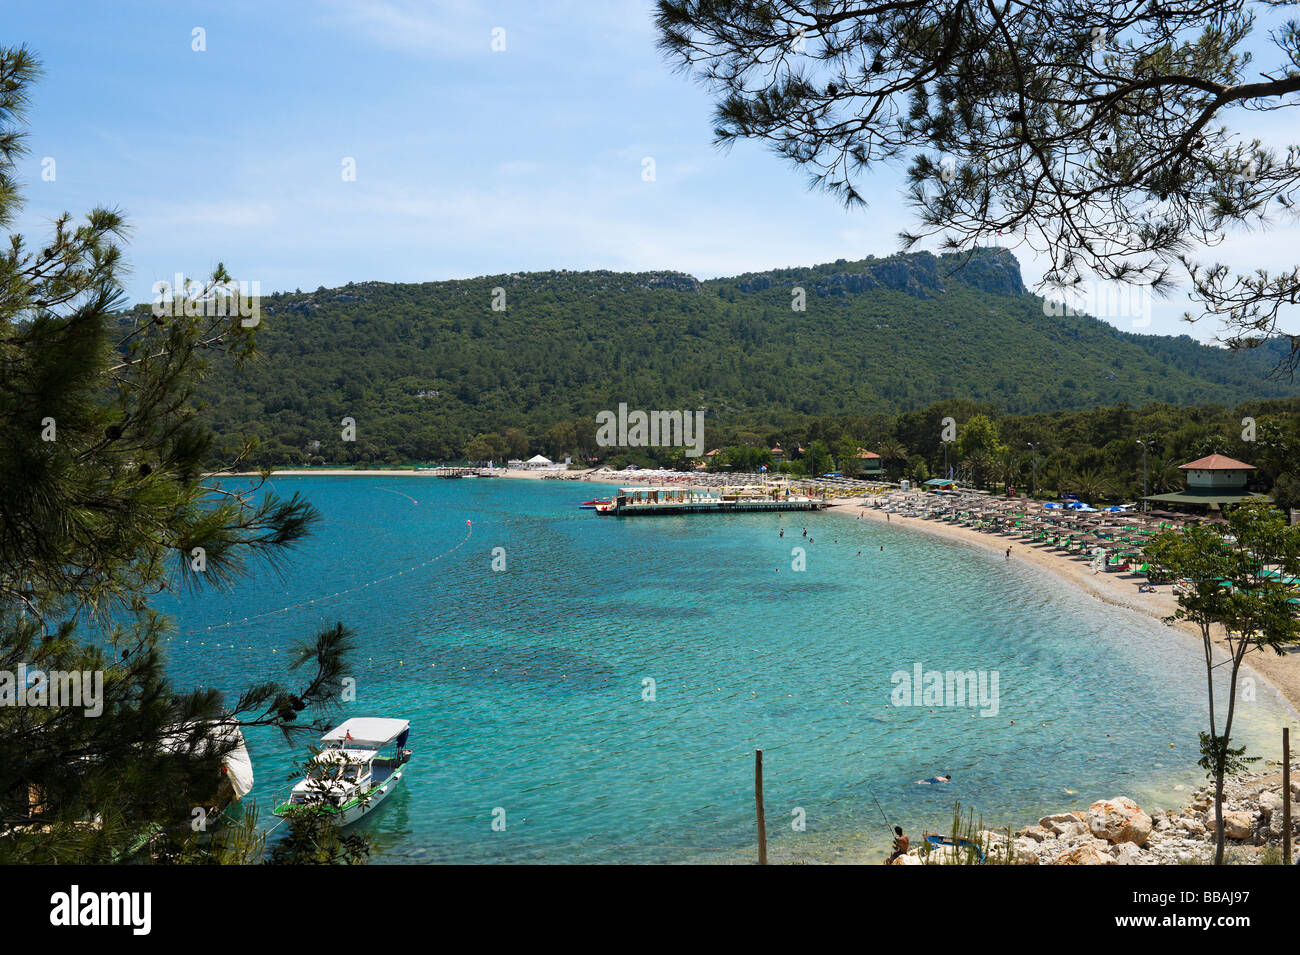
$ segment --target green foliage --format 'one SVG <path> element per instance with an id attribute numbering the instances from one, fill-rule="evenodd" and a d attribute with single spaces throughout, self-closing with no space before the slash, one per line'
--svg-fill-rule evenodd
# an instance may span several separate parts
<path id="1" fill-rule="evenodd" d="M 287 818 L 289 830 L 285 837 L 272 847 L 267 862 L 274 865 L 335 865 L 342 864 L 353 865 L 366 863 L 372 851 L 371 841 L 361 832 L 344 832 L 324 815 L 304 810 L 292 812 Z"/>
<path id="2" fill-rule="evenodd" d="M 1229 739 L 1224 736 L 1216 736 L 1202 731 L 1199 735 L 1199 749 L 1201 756 L 1197 764 L 1206 771 L 1207 778 L 1216 779 L 1223 775 L 1231 775 L 1243 772 L 1261 758 L 1245 756 L 1247 750 L 1245 746 L 1234 748 L 1229 745 Z"/>
<path id="3" fill-rule="evenodd" d="M 1293 473 L 1287 472 L 1279 476 L 1274 488 L 1274 503 L 1287 514 L 1300 508 L 1300 473 Z"/>
<path id="4" fill-rule="evenodd" d="M 1300 335 L 1280 334 L 1300 294 L 1300 267 L 1236 272 L 1226 264 L 1196 261 L 1235 228 L 1270 229 L 1280 212 L 1293 210 L 1300 195 L 1294 170 L 1300 149 L 1268 145 L 1243 119 L 1250 111 L 1295 108 L 1300 27 L 1293 19 L 1261 31 L 1279 0 L 1214 3 L 1084 3 L 1056 0 L 1011 5 L 950 0 L 889 0 L 866 4 L 798 2 L 794 0 L 658 0 L 656 22 L 661 50 L 716 98 L 712 132 L 720 146 L 747 139 L 772 148 L 817 186 L 856 208 L 880 185 L 878 170 L 907 163 L 907 198 L 917 217 L 901 236 L 906 249 L 928 238 L 947 250 L 983 251 L 992 243 L 1028 244 L 1043 251 L 1051 264 L 1043 284 L 1100 297 L 1097 278 L 1160 297 L 1174 290 L 1177 272 L 1184 272 L 1194 320 L 1211 316 L 1222 324 L 1219 338 L 1235 348 L 1249 348 L 1282 336 L 1290 348 L 1276 354 L 1279 374 L 1300 368 Z M 1142 306 L 1120 305 L 1110 311 L 1138 318 Z M 1062 386 L 1088 381 L 1067 373 Z"/>
<path id="5" fill-rule="evenodd" d="M 1159 534 L 1145 550 L 1145 558 L 1160 578 L 1184 582 L 1177 596 L 1178 609 L 1173 618 L 1188 620 L 1197 626 L 1202 637 L 1207 677 L 1208 731 L 1200 733 L 1201 765 L 1215 782 L 1215 816 L 1221 820 L 1224 776 L 1242 770 L 1254 760 L 1230 745 L 1240 669 L 1247 653 L 1268 650 L 1281 654 L 1300 643 L 1300 623 L 1289 602 L 1291 593 L 1283 578 L 1300 575 L 1300 526 L 1289 526 L 1285 517 L 1267 502 L 1249 501 L 1226 510 L 1226 527 L 1205 525 Z M 1215 659 L 1215 627 L 1221 628 L 1228 658 L 1226 706 L 1219 708 L 1214 681 L 1215 671 L 1224 665 Z M 1219 824 L 1216 839 L 1216 863 L 1224 861 L 1224 827 Z"/>
<path id="6" fill-rule="evenodd" d="M 67 213 L 56 218 L 51 234 L 30 248 L 22 236 L 10 236 L 0 267 L 0 672 L 84 673 L 89 694 L 102 676 L 102 697 L 84 706 L 0 706 L 0 861 L 107 863 L 138 857 L 146 845 L 161 845 L 159 859 L 175 858 L 174 846 L 188 839 L 194 811 L 221 807 L 221 762 L 239 743 L 231 727 L 261 725 L 291 728 L 302 710 L 325 708 L 334 699 L 349 634 L 342 626 L 322 634 L 293 658 L 305 671 L 303 684 L 292 689 L 270 680 L 245 688 L 234 701 L 215 688 L 176 688 L 166 676 L 161 643 L 170 626 L 149 604 L 160 590 L 224 588 L 257 565 L 274 570 L 317 519 L 307 501 L 253 491 L 221 492 L 200 476 L 214 457 L 210 432 L 200 424 L 195 396 L 214 357 L 227 370 L 241 368 L 252 353 L 252 332 L 235 315 L 178 307 L 120 313 L 123 219 L 110 209 L 95 209 L 78 223 Z M 28 50 L 0 48 L 0 222 L 12 221 L 20 205 L 11 175 L 22 146 L 23 107 L 38 67 Z M 230 278 L 219 265 L 203 296 Z M 238 451 L 221 464 L 239 466 Z"/>
<path id="7" fill-rule="evenodd" d="M 1040 299 L 1025 292 L 1014 256 L 993 248 L 959 270 L 957 259 L 924 253 L 705 281 L 669 273 L 547 272 L 411 285 L 364 282 L 308 293 L 280 293 L 262 298 L 257 360 L 240 366 L 220 360 L 201 390 L 213 427 L 233 450 L 242 436 L 259 442 L 252 463 L 281 466 L 300 463 L 309 452 L 331 464 L 476 458 L 489 447 L 474 439 L 512 438 L 492 451 L 584 460 L 596 455 L 595 414 L 623 403 L 642 410 L 704 409 L 708 448 L 742 444 L 770 449 L 774 437 L 786 449 L 837 436 L 812 433 L 811 422 L 849 417 L 861 444 L 871 450 L 890 431 L 885 416 L 904 414 L 896 433 L 908 451 L 935 460 L 939 428 L 924 405 L 938 401 L 953 416 L 1043 413 L 1123 402 L 1202 404 L 1295 396 L 1300 387 L 1261 380 L 1272 360 L 1261 351 L 1234 353 L 1191 340 L 1127 334 L 1088 316 L 1045 317 Z M 340 420 L 348 415 L 357 421 L 357 441 L 341 441 Z M 807 291 L 807 311 L 791 310 L 791 288 Z M 507 289 L 506 311 L 491 311 L 493 288 Z M 653 463 L 662 453 L 644 448 Z M 1004 433 L 1000 443 L 1019 447 Z"/>

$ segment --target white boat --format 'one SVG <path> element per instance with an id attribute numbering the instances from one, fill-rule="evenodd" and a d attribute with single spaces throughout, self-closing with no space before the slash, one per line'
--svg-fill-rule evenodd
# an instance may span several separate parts
<path id="1" fill-rule="evenodd" d="M 283 817 L 305 809 L 328 816 L 338 826 L 349 825 L 375 809 L 400 783 L 411 752 L 405 747 L 409 734 L 409 721 L 401 719 L 375 718 L 351 718 L 321 737 L 321 750 L 314 758 L 308 775 L 295 785 L 288 801 L 276 807 L 273 814 Z"/>

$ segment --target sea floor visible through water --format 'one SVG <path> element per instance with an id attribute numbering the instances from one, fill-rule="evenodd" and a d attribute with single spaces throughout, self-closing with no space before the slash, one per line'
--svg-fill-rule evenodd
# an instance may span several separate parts
<path id="1" fill-rule="evenodd" d="M 303 493 L 323 514 L 315 534 L 292 554 L 282 577 L 262 568 L 228 592 L 170 597 L 161 604 L 178 625 L 169 649 L 169 671 L 178 686 L 216 686 L 232 699 L 245 684 L 285 678 L 289 647 L 339 620 L 356 631 L 355 698 L 326 716 L 333 724 L 351 715 L 410 718 L 412 758 L 402 788 L 357 825 L 374 837 L 377 862 L 750 862 L 755 857 L 754 750 L 763 748 L 770 859 L 775 862 L 876 862 L 889 843 L 885 817 L 912 832 L 948 829 L 956 802 L 988 828 L 1020 827 L 1040 815 L 1123 794 L 1147 808 L 1181 805 L 1204 777 L 1195 760 L 1205 712 L 1204 670 L 1196 644 L 1147 616 L 1101 603 L 1040 571 L 985 551 L 890 526 L 822 512 L 616 519 L 577 509 L 592 484 L 357 476 L 274 477 L 275 494 Z M 997 686 L 996 705 L 895 705 L 901 676 L 926 671 L 975 671 Z M 289 746 L 272 731 L 248 734 L 257 781 L 252 797 L 266 826 L 312 737 Z M 1262 688 L 1241 702 L 1238 740 L 1269 758 L 1289 711 Z M 947 774 L 947 785 L 919 785 L 918 780 Z"/>

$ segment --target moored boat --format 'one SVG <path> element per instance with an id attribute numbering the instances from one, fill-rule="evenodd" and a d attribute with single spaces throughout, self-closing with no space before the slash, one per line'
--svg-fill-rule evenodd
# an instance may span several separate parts
<path id="1" fill-rule="evenodd" d="M 321 737 L 321 750 L 313 759 L 307 776 L 293 787 L 289 800 L 273 809 L 276 816 L 285 817 L 297 812 L 308 811 L 324 815 L 340 827 L 351 824 L 378 806 L 400 784 L 410 752 L 405 746 L 409 736 L 409 720 L 388 718 L 351 718 Z"/>

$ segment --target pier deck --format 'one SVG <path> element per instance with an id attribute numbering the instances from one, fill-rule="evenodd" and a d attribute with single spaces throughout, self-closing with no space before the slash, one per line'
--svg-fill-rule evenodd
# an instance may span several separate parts
<path id="1" fill-rule="evenodd" d="M 812 511 L 824 509 L 827 505 L 826 500 L 800 497 L 791 497 L 773 493 L 718 494 L 709 489 L 677 488 L 621 488 L 611 507 L 603 513 L 621 517 L 648 515 L 671 515 L 717 513 Z"/>

